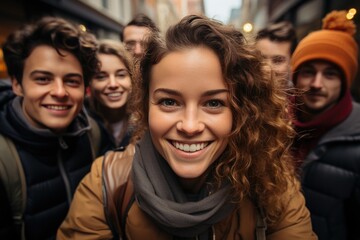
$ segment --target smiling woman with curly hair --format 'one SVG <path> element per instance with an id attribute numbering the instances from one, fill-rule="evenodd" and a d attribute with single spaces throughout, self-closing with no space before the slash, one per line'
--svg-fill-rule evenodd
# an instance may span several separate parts
<path id="1" fill-rule="evenodd" d="M 142 59 L 133 90 L 133 98 L 129 101 L 133 104 L 135 124 L 138 128 L 134 134 L 134 145 L 130 145 L 124 152 L 112 152 L 95 162 L 92 171 L 83 181 L 69 213 L 58 234 L 59 240 L 74 237 L 87 238 L 92 235 L 108 238 L 121 236 L 128 239 L 266 239 L 317 239 L 311 228 L 310 218 L 295 175 L 289 149 L 294 133 L 288 117 L 286 91 L 280 87 L 270 70 L 262 63 L 260 54 L 248 43 L 239 31 L 208 18 L 192 15 L 186 17 L 167 31 L 165 40 L 158 36 L 149 37 L 146 55 Z M 123 185 L 113 187 L 108 184 L 125 175 L 124 168 L 113 167 L 121 162 L 131 162 L 129 185 L 121 196 L 133 196 L 133 201 L 125 202 L 127 215 L 123 214 L 124 204 L 118 192 L 124 190 Z M 95 210 L 98 203 L 108 209 L 113 203 L 122 205 L 117 211 L 120 222 L 118 232 L 113 230 L 117 222 L 110 218 L 107 210 Z M 92 211 L 84 211 L 83 202 L 92 203 L 85 208 Z M 114 188 L 117 195 L 109 194 Z"/>

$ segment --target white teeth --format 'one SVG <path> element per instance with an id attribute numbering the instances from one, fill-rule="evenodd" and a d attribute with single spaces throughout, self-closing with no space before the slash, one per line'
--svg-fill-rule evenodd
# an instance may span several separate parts
<path id="1" fill-rule="evenodd" d="M 46 107 L 49 109 L 58 110 L 64 110 L 69 109 L 69 106 L 62 106 L 54 105 L 50 105 Z"/>
<path id="2" fill-rule="evenodd" d="M 201 150 L 205 148 L 208 144 L 208 143 L 189 144 L 184 144 L 177 142 L 173 142 L 173 144 L 176 148 L 186 152 L 193 152 Z"/>
<path id="3" fill-rule="evenodd" d="M 117 97 L 121 96 L 121 93 L 117 92 L 116 93 L 112 93 L 106 94 L 110 97 Z"/>

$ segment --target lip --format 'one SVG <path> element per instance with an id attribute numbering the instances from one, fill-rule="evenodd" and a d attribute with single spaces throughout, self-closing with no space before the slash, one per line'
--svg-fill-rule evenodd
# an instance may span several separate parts
<path id="1" fill-rule="evenodd" d="M 72 107 L 72 105 L 56 104 L 43 104 L 42 106 L 47 109 L 47 110 L 53 114 L 60 115 L 62 115 L 67 114 Z"/>
<path id="2" fill-rule="evenodd" d="M 191 160 L 192 161 L 198 161 L 200 158 L 201 160 L 203 155 L 207 152 L 209 148 L 208 148 L 211 144 L 212 143 L 208 143 L 208 145 L 204 148 L 194 152 L 187 152 L 177 148 L 170 142 L 168 143 L 170 144 L 173 151 L 173 152 L 178 159 L 182 159 L 182 161 L 187 161 Z"/>
<path id="3" fill-rule="evenodd" d="M 72 107 L 71 105 L 55 104 L 43 104 L 43 108 L 44 107 L 51 110 L 60 111 L 68 110 Z"/>
<path id="4" fill-rule="evenodd" d="M 306 94 L 306 95 L 311 96 L 319 96 L 323 97 L 325 94 L 323 92 L 319 91 L 315 91 L 309 90 L 311 91 L 307 91 Z"/>
<path id="5" fill-rule="evenodd" d="M 122 92 L 111 92 L 107 93 L 104 93 L 104 94 L 107 98 L 108 99 L 111 101 L 117 101 L 121 99 L 124 93 Z"/>
<path id="6" fill-rule="evenodd" d="M 307 93 L 306 96 L 312 98 L 322 98 L 327 97 L 323 94 L 317 93 Z"/>
<path id="7" fill-rule="evenodd" d="M 204 142 L 194 142 L 190 143 L 178 141 L 171 141 L 171 143 L 176 149 L 189 153 L 196 152 L 205 149 L 209 144 L 209 142 L 208 141 Z"/>
<path id="8" fill-rule="evenodd" d="M 168 142 L 171 146 L 174 151 L 179 157 L 187 159 L 190 158 L 194 158 L 198 157 L 204 153 L 208 148 L 210 144 L 211 146 L 212 141 L 197 141 L 192 142 L 184 141 L 168 140 Z"/>

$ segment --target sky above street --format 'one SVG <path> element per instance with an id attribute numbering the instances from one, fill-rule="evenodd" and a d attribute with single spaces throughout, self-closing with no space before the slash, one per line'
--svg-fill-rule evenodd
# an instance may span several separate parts
<path id="1" fill-rule="evenodd" d="M 221 21 L 225 23 L 227 23 L 228 20 L 230 16 L 231 9 L 234 8 L 239 8 L 242 0 L 206 0 L 204 1 L 205 7 L 205 14 L 210 18 L 214 18 Z"/>

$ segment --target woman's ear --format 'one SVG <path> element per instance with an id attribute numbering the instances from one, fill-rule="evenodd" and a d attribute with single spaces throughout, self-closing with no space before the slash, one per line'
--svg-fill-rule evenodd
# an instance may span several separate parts
<path id="1" fill-rule="evenodd" d="M 18 96 L 23 96 L 23 90 L 21 85 L 17 80 L 15 77 L 11 77 L 12 87 L 13 92 Z"/>

